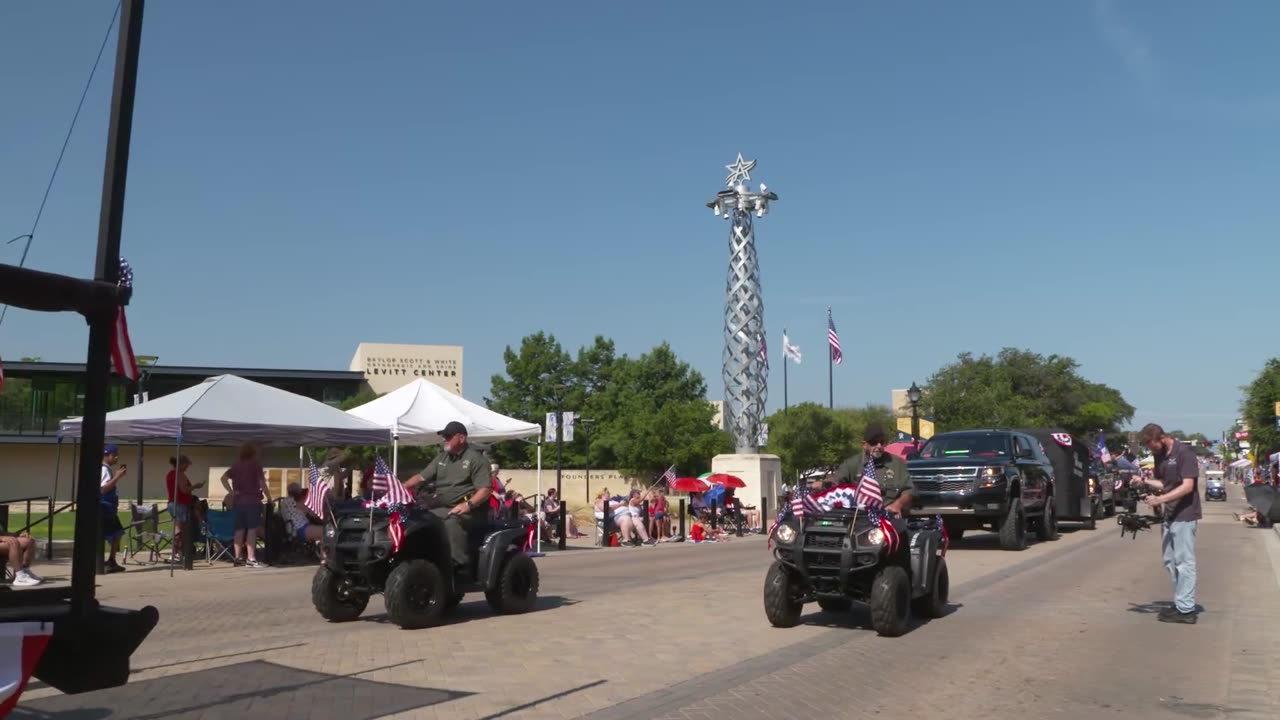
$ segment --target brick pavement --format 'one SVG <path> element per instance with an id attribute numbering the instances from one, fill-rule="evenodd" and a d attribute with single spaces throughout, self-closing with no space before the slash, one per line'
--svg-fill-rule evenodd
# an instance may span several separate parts
<path id="1" fill-rule="evenodd" d="M 1081 706 L 1102 717 L 1217 717 L 1215 708 L 1239 709 L 1233 719 L 1258 711 L 1257 693 L 1279 689 L 1272 661 L 1260 655 L 1280 649 L 1272 630 L 1249 630 L 1261 615 L 1277 616 L 1275 579 L 1270 573 L 1244 572 L 1251 563 L 1269 563 L 1262 538 L 1280 544 L 1274 536 L 1210 518 L 1201 531 L 1202 603 L 1209 608 L 1198 627 L 1167 626 L 1130 609 L 1170 595 L 1153 534 L 1122 542 L 1113 524 L 1095 533 L 1076 532 L 1022 553 L 1001 553 L 983 534 L 967 538 L 950 554 L 956 612 L 892 641 L 852 627 L 857 619 L 810 614 L 806 625 L 787 631 L 767 627 L 759 601 L 767 555 L 759 537 L 721 545 L 573 551 L 541 559 L 544 599 L 538 612 L 518 617 L 492 617 L 482 599 L 468 599 L 452 624 L 423 631 L 402 631 L 384 622 L 380 600 L 372 601 L 363 622 L 327 625 L 311 609 L 308 596 L 310 569 L 207 569 L 169 579 L 164 572 L 139 572 L 102 578 L 102 599 L 131 607 L 148 601 L 161 609 L 161 624 L 135 657 L 135 678 L 125 687 L 71 698 L 37 687 L 23 698 L 31 713 L 93 709 L 95 719 L 134 717 L 145 700 L 152 716 L 190 718 L 249 717 L 268 712 L 274 717 L 565 718 L 613 709 L 616 717 L 789 716 L 798 706 L 836 717 L 847 715 L 848 694 L 835 706 L 797 693 L 798 681 L 829 677 L 831 667 L 863 667 L 847 684 L 869 714 L 913 710 L 961 718 L 980 696 L 991 717 L 1071 717 Z M 1157 653 L 1175 632 L 1198 639 L 1195 651 L 1206 659 L 1176 700 L 1161 704 L 1126 648 L 1137 642 Z M 249 695 L 236 682 L 247 675 L 258 683 Z M 889 679 L 904 668 L 913 668 L 910 683 Z M 1231 583 L 1249 590 L 1233 599 L 1224 588 Z M 953 660 L 932 669 L 920 657 Z M 1167 673 L 1168 652 L 1151 661 Z M 889 694 L 867 690 L 878 682 L 888 682 Z M 190 699 L 157 706 L 157 698 L 185 697 Z"/>

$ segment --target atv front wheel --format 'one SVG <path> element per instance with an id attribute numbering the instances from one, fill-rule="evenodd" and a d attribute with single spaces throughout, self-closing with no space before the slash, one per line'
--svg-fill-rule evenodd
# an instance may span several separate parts
<path id="1" fill-rule="evenodd" d="M 763 598 L 766 616 L 773 627 L 788 628 L 797 626 L 804 604 L 796 598 L 796 588 L 790 571 L 779 561 L 774 561 L 766 575 Z"/>
<path id="2" fill-rule="evenodd" d="M 506 614 L 518 614 L 526 612 L 532 608 L 536 601 L 539 583 L 539 573 L 535 562 L 525 554 L 516 554 L 509 559 L 502 570 L 498 586 L 486 592 L 486 600 L 495 611 Z"/>
<path id="3" fill-rule="evenodd" d="M 906 571 L 902 567 L 896 565 L 886 567 L 880 570 L 873 581 L 869 603 L 872 625 L 878 634 L 888 637 L 897 637 L 906 632 L 910 618 L 911 590 L 910 580 Z"/>
<path id="4" fill-rule="evenodd" d="M 850 611 L 852 607 L 852 600 L 847 598 L 834 597 L 830 598 L 820 598 L 817 603 L 823 611 L 833 613 L 846 613 Z"/>
<path id="5" fill-rule="evenodd" d="M 912 613 L 927 618 L 939 618 L 945 613 L 949 597 L 949 575 L 945 558 L 940 558 L 933 582 L 929 593 L 911 601 Z"/>
<path id="6" fill-rule="evenodd" d="M 427 560 L 418 559 L 400 563 L 392 570 L 387 579 L 384 593 L 387 612 L 393 622 L 404 629 L 417 629 L 432 626 L 440 621 L 447 600 L 445 582 L 439 568 Z"/>
<path id="7" fill-rule="evenodd" d="M 331 622 L 347 622 L 357 619 L 368 605 L 368 596 L 352 592 L 339 577 L 327 567 L 321 566 L 317 570 L 312 583 L 312 598 L 314 606 L 321 616 Z"/>

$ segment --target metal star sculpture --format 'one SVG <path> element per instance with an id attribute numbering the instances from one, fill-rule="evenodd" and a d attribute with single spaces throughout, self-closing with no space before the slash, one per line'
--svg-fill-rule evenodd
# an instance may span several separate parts
<path id="1" fill-rule="evenodd" d="M 754 168 L 757 160 L 745 161 L 741 153 L 738 153 L 736 163 L 724 166 L 731 172 L 726 178 L 726 186 L 732 188 L 744 180 L 750 180 L 749 172 Z"/>

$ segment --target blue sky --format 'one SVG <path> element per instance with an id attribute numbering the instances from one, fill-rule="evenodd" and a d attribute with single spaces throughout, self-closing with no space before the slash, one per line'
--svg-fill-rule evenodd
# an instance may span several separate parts
<path id="1" fill-rule="evenodd" d="M 574 348 L 603 333 L 634 355 L 664 340 L 705 375 L 717 398 L 728 230 L 703 205 L 722 185 L 725 165 L 742 151 L 781 199 L 756 231 L 773 359 L 769 408 L 782 406 L 781 333 L 785 326 L 806 359 L 789 370 L 791 401 L 826 399 L 825 314 L 831 304 L 847 356 L 834 375 L 837 404 L 887 403 L 890 389 L 923 380 L 960 352 L 993 353 L 1005 345 L 1073 356 L 1087 377 L 1118 387 L 1139 410 L 1136 420 L 1215 434 L 1237 415 L 1239 389 L 1275 351 L 1270 319 L 1254 310 L 1274 307 L 1280 105 L 1274 36 L 1280 5 L 1261 1 L 1214 6 L 1157 2 L 696 3 L 259 3 L 150 3 L 146 13 L 123 246 L 138 278 L 130 319 L 136 350 L 170 363 L 345 369 L 358 341 L 464 344 L 467 397 L 483 398 L 505 346 L 543 328 Z M 5 2 L 0 12 L 0 240 L 27 232 L 114 4 Z M 28 259 L 32 267 L 87 276 L 96 239 L 113 54 L 108 55 L 91 91 Z M 82 360 L 86 333 L 80 319 L 11 311 L 0 331 L 0 356 Z M 0 261 L 17 262 L 20 243 L 0 248 Z"/>

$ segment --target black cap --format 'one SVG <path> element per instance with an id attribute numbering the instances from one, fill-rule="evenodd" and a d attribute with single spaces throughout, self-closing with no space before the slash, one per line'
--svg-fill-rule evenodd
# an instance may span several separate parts
<path id="1" fill-rule="evenodd" d="M 874 445 L 885 442 L 885 432 L 878 424 L 870 424 L 865 428 L 863 436 L 864 442 Z"/>
<path id="2" fill-rule="evenodd" d="M 456 421 L 450 421 L 438 434 L 446 440 L 452 437 L 452 436 L 460 434 L 464 436 L 468 434 L 467 428 L 463 423 Z"/>

